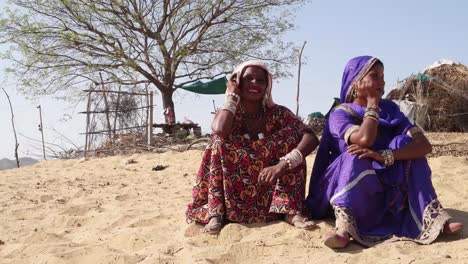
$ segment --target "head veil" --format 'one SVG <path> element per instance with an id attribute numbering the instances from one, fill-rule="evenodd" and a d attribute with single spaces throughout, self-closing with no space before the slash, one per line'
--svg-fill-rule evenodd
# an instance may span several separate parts
<path id="1" fill-rule="evenodd" d="M 275 105 L 275 104 L 272 99 L 272 76 L 268 68 L 263 62 L 256 60 L 250 60 L 252 61 L 247 61 L 242 63 L 236 67 L 232 74 L 237 74 L 238 82 L 239 84 L 239 79 L 244 72 L 247 67 L 257 67 L 261 68 L 265 70 L 267 74 L 267 85 L 264 98 L 264 102 L 267 107 L 271 107 Z M 227 90 L 226 93 L 228 92 Z"/>

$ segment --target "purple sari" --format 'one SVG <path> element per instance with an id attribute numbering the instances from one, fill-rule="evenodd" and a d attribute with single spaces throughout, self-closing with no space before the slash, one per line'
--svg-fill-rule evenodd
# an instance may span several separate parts
<path id="1" fill-rule="evenodd" d="M 364 107 L 351 103 L 350 92 L 353 82 L 360 80 L 378 60 L 368 56 L 353 58 L 347 65 L 343 75 L 341 95 L 342 104 L 335 108 L 326 124 L 313 168 L 306 205 L 312 217 L 323 218 L 335 215 L 337 228 L 347 230 L 356 241 L 365 246 L 372 246 L 383 241 L 410 240 L 423 244 L 428 244 L 435 240 L 442 230 L 446 221 L 450 218 L 439 202 L 431 181 L 431 171 L 425 158 L 410 160 L 398 160 L 391 166 L 386 168 L 381 164 L 370 159 L 358 159 L 358 156 L 347 153 L 346 149 L 348 145 L 345 139 L 361 124 L 365 111 Z M 399 109 L 397 105 L 389 100 L 381 99 L 380 106 L 378 135 L 371 150 L 398 149 L 411 141 L 411 131 L 414 127 Z"/>

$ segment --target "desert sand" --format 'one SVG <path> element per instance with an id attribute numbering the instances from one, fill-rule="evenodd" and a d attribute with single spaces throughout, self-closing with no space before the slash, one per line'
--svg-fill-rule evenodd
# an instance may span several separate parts
<path id="1" fill-rule="evenodd" d="M 468 263 L 468 230 L 455 237 L 442 236 L 433 244 L 424 246 L 411 242 L 384 243 L 373 248 L 364 248 L 354 243 L 344 250 L 336 252 L 323 246 L 322 235 L 331 228 L 331 222 L 319 221 L 317 229 L 310 231 L 299 230 L 283 222 L 247 225 L 239 224 L 228 224 L 216 237 L 201 232 L 201 226 L 185 222 L 185 207 L 190 202 L 193 180 L 201 159 L 200 149 L 182 152 L 151 153 L 88 159 L 44 161 L 30 167 L 0 171 L 0 263 L 219 263 L 443 263 Z M 430 157 L 429 162 L 433 172 L 433 181 L 441 201 L 450 214 L 457 219 L 468 223 L 468 155 L 455 157 L 451 156 Z M 151 170 L 156 165 L 169 166 L 160 172 Z M 310 172 L 314 157 L 310 155 L 307 159 Z"/>

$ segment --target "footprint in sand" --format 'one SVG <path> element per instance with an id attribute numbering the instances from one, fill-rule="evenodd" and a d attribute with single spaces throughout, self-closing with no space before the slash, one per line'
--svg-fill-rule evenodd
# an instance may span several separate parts
<path id="1" fill-rule="evenodd" d="M 190 224 L 186 230 L 185 231 L 184 235 L 186 238 L 193 237 L 200 235 L 202 232 L 203 227 L 202 225 L 194 224 Z"/>
<path id="2" fill-rule="evenodd" d="M 127 194 L 123 195 L 117 195 L 115 198 L 115 200 L 120 201 L 125 201 L 129 200 L 130 196 Z"/>
<path id="3" fill-rule="evenodd" d="M 42 202 L 46 202 L 53 199 L 53 196 L 51 195 L 41 195 L 40 197 L 40 201 Z"/>

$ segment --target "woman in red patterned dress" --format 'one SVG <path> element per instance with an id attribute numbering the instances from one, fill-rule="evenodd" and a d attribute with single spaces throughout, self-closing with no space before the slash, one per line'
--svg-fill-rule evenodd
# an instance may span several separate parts
<path id="1" fill-rule="evenodd" d="M 272 78 L 266 66 L 258 61 L 247 61 L 238 66 L 230 77 L 227 84 L 226 100 L 222 108 L 216 115 L 212 123 L 213 135 L 212 142 L 204 152 L 202 163 L 199 169 L 193 191 L 193 202 L 189 204 L 186 214 L 187 221 L 205 224 L 204 231 L 213 234 L 218 233 L 226 222 L 246 223 L 265 222 L 282 219 L 299 228 L 309 229 L 314 227 L 314 223 L 302 216 L 306 179 L 306 164 L 304 158 L 318 146 L 318 140 L 314 133 L 309 129 L 286 107 L 274 104 L 271 96 Z"/>

